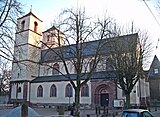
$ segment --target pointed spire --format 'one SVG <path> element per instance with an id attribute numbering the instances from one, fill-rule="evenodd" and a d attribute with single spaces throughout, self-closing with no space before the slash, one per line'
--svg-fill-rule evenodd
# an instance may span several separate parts
<path id="1" fill-rule="evenodd" d="M 134 25 L 132 20 L 132 25 L 131 29 L 132 35 L 133 33 Z"/>
<path id="2" fill-rule="evenodd" d="M 30 12 L 32 12 L 32 6 L 31 4 Z"/>

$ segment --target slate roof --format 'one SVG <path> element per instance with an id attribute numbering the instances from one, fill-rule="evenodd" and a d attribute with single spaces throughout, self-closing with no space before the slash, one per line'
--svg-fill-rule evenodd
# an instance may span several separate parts
<path id="1" fill-rule="evenodd" d="M 53 82 L 64 81 L 68 81 L 68 78 L 62 75 L 53 75 L 51 76 L 39 76 L 35 78 L 35 79 L 31 81 L 31 83 L 35 83 L 46 82 Z M 106 80 L 104 79 L 112 80 L 110 79 L 115 79 L 115 76 L 114 71 L 107 71 L 109 72 L 105 71 L 100 71 L 102 72 L 97 72 L 93 73 L 91 80 L 92 81 L 101 79 L 104 80 L 102 79 Z M 76 80 L 76 74 L 71 74 L 71 78 L 72 80 Z M 86 78 L 87 74 L 86 72 L 85 76 L 83 73 L 82 75 L 84 75 L 82 81 L 83 80 Z"/>
<path id="2" fill-rule="evenodd" d="M 157 56 L 155 55 L 150 67 L 148 71 L 148 77 L 149 79 L 158 78 L 160 79 L 160 62 Z M 154 69 L 158 69 L 158 73 L 154 73 Z"/>
<path id="3" fill-rule="evenodd" d="M 76 56 L 72 53 L 76 53 L 75 52 L 76 45 L 74 44 L 71 45 L 65 46 L 60 47 L 52 48 L 52 50 L 50 49 L 42 50 L 41 53 L 41 58 L 40 62 L 48 62 L 52 61 L 52 62 L 60 60 L 59 56 L 55 54 L 63 54 L 64 58 L 67 59 L 73 58 Z M 104 39 L 102 43 L 103 45 L 100 51 L 100 54 L 106 55 L 110 53 L 108 50 L 109 50 L 109 44 L 113 43 L 112 42 L 112 41 L 119 40 L 120 43 L 121 41 L 122 50 L 123 52 L 126 48 L 125 44 L 130 43 L 137 42 L 138 38 L 138 34 L 136 33 L 134 34 L 128 35 L 116 37 Z M 98 48 L 98 44 L 101 42 L 98 40 L 94 41 L 91 41 L 83 43 L 83 48 L 82 53 L 84 57 L 95 55 L 96 49 Z M 35 78 L 35 79 L 31 81 L 31 83 L 48 82 L 66 81 L 68 81 L 67 77 L 66 77 L 62 75 L 55 75 L 51 76 L 39 76 Z M 98 80 L 103 79 L 101 80 L 109 79 L 107 80 L 115 79 L 116 75 L 115 76 L 114 71 L 100 71 L 102 72 L 97 72 L 93 73 L 91 80 L 91 81 Z M 76 80 L 76 75 L 78 74 L 71 74 L 71 78 L 72 80 Z M 81 74 L 84 76 L 81 78 L 85 79 L 87 75 L 87 72 L 86 74 Z M 60 51 L 61 50 L 63 51 Z"/>
<path id="4" fill-rule="evenodd" d="M 66 59 L 75 58 L 76 45 L 74 44 L 70 45 L 60 47 L 52 48 L 52 50 L 50 49 L 42 50 L 41 53 L 41 58 L 40 62 L 47 62 L 54 61 L 52 62 L 60 60 L 59 55 L 64 55 L 62 56 Z M 107 55 L 109 54 L 109 44 L 112 44 L 112 42 L 119 40 L 120 43 L 122 47 L 122 51 L 126 49 L 127 43 L 131 43 L 136 42 L 138 38 L 138 34 L 136 33 L 134 34 L 133 34 L 122 36 L 110 38 L 104 39 L 103 38 L 103 42 L 101 42 L 102 46 L 101 44 L 100 54 Z M 91 41 L 83 43 L 82 54 L 82 55 L 87 57 L 88 56 L 92 56 L 96 54 L 96 51 L 100 42 L 101 41 L 97 40 L 95 41 Z M 130 48 L 134 48 L 132 47 L 134 46 L 130 47 Z"/>
<path id="5" fill-rule="evenodd" d="M 54 26 L 52 26 L 52 27 L 41 33 L 46 33 L 46 32 L 50 33 L 50 31 L 56 30 L 60 32 L 61 34 L 65 34 L 62 32 Z"/>

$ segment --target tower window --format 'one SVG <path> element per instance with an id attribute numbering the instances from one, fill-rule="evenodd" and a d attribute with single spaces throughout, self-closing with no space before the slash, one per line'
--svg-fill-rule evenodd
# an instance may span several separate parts
<path id="1" fill-rule="evenodd" d="M 25 21 L 23 20 L 21 24 L 21 29 L 23 32 L 25 25 Z"/>
<path id="2" fill-rule="evenodd" d="M 37 32 L 38 24 L 37 22 L 34 22 L 34 31 Z"/>
<path id="3" fill-rule="evenodd" d="M 50 39 L 50 35 L 47 35 L 47 41 L 51 40 Z"/>
<path id="4" fill-rule="evenodd" d="M 18 93 L 21 93 L 21 87 L 18 88 Z"/>

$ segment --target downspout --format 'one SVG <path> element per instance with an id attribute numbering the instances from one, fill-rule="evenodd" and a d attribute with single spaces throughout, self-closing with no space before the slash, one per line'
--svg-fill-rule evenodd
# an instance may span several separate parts
<path id="1" fill-rule="evenodd" d="M 139 93 L 140 105 L 141 107 L 141 83 L 139 78 Z"/>
<path id="2" fill-rule="evenodd" d="M 31 83 L 29 81 L 29 105 L 30 103 L 30 99 L 31 87 Z"/>
<path id="3" fill-rule="evenodd" d="M 38 64 L 38 78 L 40 74 L 40 62 L 38 62 L 39 66 Z"/>
<path id="4" fill-rule="evenodd" d="M 18 96 L 18 83 L 16 83 L 16 105 L 17 107 L 17 102 L 18 98 L 17 100 Z"/>
<path id="5" fill-rule="evenodd" d="M 9 95 L 9 102 L 11 102 L 11 94 L 12 90 L 11 86 L 12 88 L 12 83 L 10 81 L 9 88 L 10 86 Z"/>

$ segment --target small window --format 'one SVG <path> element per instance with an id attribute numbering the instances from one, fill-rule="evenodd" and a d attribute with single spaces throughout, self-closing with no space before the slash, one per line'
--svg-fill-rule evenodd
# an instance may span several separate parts
<path id="1" fill-rule="evenodd" d="M 21 87 L 18 88 L 18 93 L 21 93 Z"/>
<path id="2" fill-rule="evenodd" d="M 43 87 L 40 85 L 37 89 L 37 97 L 43 97 Z"/>
<path id="3" fill-rule="evenodd" d="M 155 68 L 154 71 L 155 74 L 158 74 L 158 68 Z"/>
<path id="4" fill-rule="evenodd" d="M 90 72 L 93 68 L 94 64 L 94 60 L 91 60 L 89 67 L 90 67 Z"/>
<path id="5" fill-rule="evenodd" d="M 66 87 L 65 94 L 66 97 L 72 97 L 73 94 L 72 87 L 69 83 Z"/>
<path id="6" fill-rule="evenodd" d="M 56 91 L 57 93 L 56 86 L 54 85 L 52 85 L 50 89 L 50 97 L 56 97 Z"/>
<path id="7" fill-rule="evenodd" d="M 59 65 L 60 64 L 56 63 L 53 65 L 52 74 L 53 75 L 58 75 L 59 73 Z"/>
<path id="8" fill-rule="evenodd" d="M 50 41 L 50 35 L 47 35 L 47 41 Z"/>
<path id="9" fill-rule="evenodd" d="M 107 71 L 112 70 L 113 70 L 112 67 L 111 63 L 111 59 L 109 58 L 107 58 L 106 61 L 106 70 L 109 70 Z"/>
<path id="10" fill-rule="evenodd" d="M 23 20 L 21 24 L 21 31 L 23 31 L 25 26 L 25 21 Z"/>
<path id="11" fill-rule="evenodd" d="M 34 22 L 34 32 L 37 32 L 38 24 L 37 22 Z"/>

